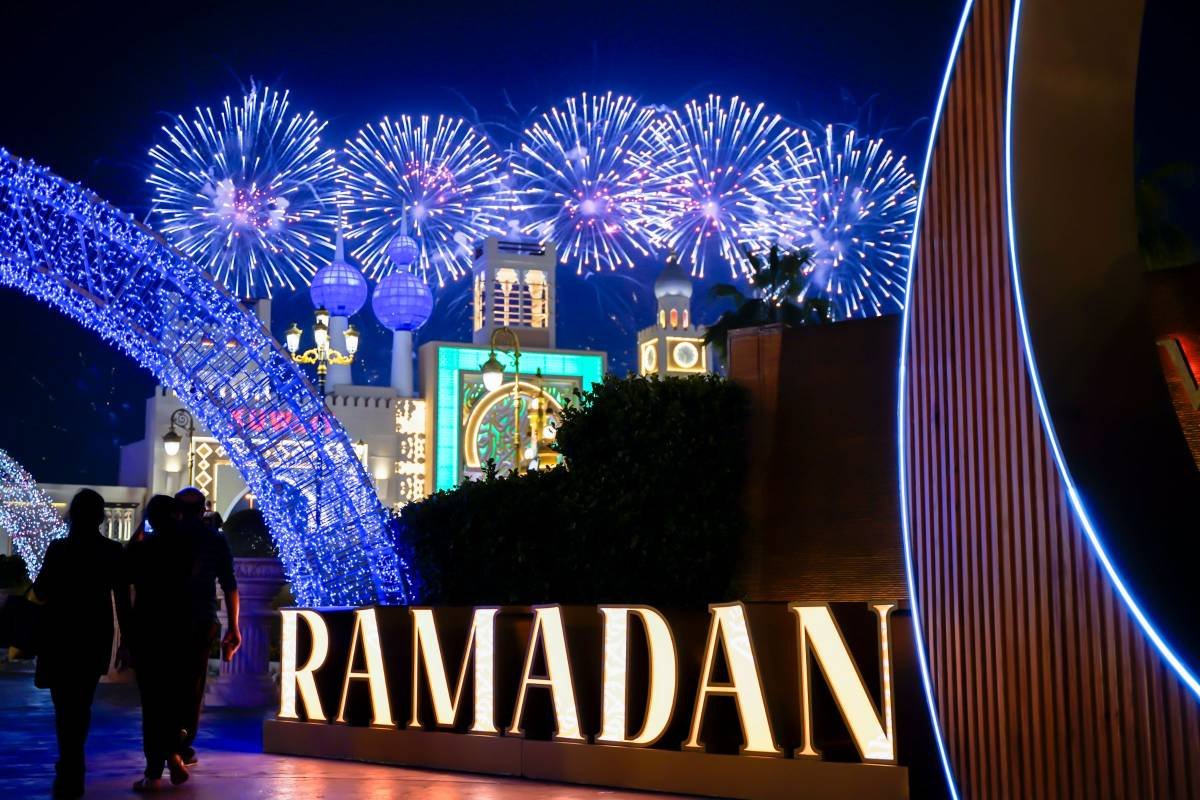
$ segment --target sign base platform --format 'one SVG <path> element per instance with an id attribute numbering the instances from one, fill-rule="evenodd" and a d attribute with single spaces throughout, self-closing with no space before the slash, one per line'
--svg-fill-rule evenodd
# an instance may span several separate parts
<path id="1" fill-rule="evenodd" d="M 775 800 L 800 796 L 810 800 L 859 800 L 864 797 L 901 800 L 908 798 L 908 769 L 898 766 L 870 765 L 789 758 L 767 758 L 532 740 L 508 736 L 480 736 L 436 731 L 375 728 L 285 720 L 269 720 L 264 723 L 264 751 L 268 753 L 360 761 L 401 766 L 529 778 L 537 780 L 701 796 Z"/>

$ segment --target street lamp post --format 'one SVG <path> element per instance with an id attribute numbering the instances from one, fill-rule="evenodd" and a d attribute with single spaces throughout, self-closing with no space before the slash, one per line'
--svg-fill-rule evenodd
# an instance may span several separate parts
<path id="1" fill-rule="evenodd" d="M 538 396 L 536 400 L 536 411 L 532 427 L 531 437 L 536 447 L 534 457 L 531 466 L 535 465 L 538 470 L 553 468 L 558 463 L 558 453 L 552 448 L 551 443 L 555 437 L 556 431 L 552 425 L 549 407 L 550 400 L 543 387 L 540 368 L 537 373 Z"/>
<path id="2" fill-rule="evenodd" d="M 193 446 L 195 430 L 194 420 L 191 414 L 185 409 L 180 408 L 171 413 L 169 431 L 162 437 L 164 450 L 167 455 L 173 457 L 179 453 L 182 438 L 176 430 L 177 426 L 185 431 L 188 441 L 188 484 L 192 485 L 194 478 L 194 451 Z"/>
<path id="3" fill-rule="evenodd" d="M 315 364 L 319 391 L 322 398 L 325 396 L 326 378 L 330 365 L 348 365 L 353 363 L 359 344 L 359 334 L 352 324 L 344 332 L 347 353 L 343 354 L 330 346 L 329 313 L 325 308 L 319 308 L 315 313 L 315 323 L 313 327 L 315 346 L 301 353 L 299 351 L 302 331 L 295 322 L 286 332 L 286 346 L 293 361 L 300 364 Z"/>
<path id="4" fill-rule="evenodd" d="M 488 359 L 481 366 L 484 386 L 490 392 L 499 388 L 503 382 L 503 366 L 496 357 L 496 352 L 501 335 L 507 336 L 511 344 L 511 349 L 500 348 L 502 352 L 511 353 L 513 360 L 514 375 L 513 386 L 513 403 L 514 423 L 513 427 L 514 457 L 513 469 L 517 475 L 523 472 L 522 468 L 520 402 L 520 374 L 519 370 L 520 352 L 520 343 L 516 332 L 507 327 L 498 327 L 492 333 L 490 339 L 490 351 Z"/>

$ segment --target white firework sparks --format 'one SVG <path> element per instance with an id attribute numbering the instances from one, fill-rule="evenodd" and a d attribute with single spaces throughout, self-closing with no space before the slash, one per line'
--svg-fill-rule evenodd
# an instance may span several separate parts
<path id="1" fill-rule="evenodd" d="M 155 189 L 152 212 L 166 238 L 240 298 L 269 297 L 274 290 L 302 286 L 331 253 L 336 220 L 336 151 L 321 146 L 320 136 L 325 126 L 312 112 L 289 114 L 289 94 L 255 87 L 238 102 L 227 97 L 219 111 L 197 107 L 193 118 L 177 117 L 173 125 L 162 127 L 167 140 L 149 150 L 153 168 L 147 180 Z"/>
<path id="2" fill-rule="evenodd" d="M 628 156 L 655 115 L 652 108 L 639 106 L 633 98 L 609 93 L 568 98 L 562 107 L 552 108 L 522 134 L 520 146 L 521 158 L 514 161 L 513 171 L 519 183 L 520 210 L 531 218 L 524 231 L 555 244 L 562 262 L 577 261 L 577 273 L 633 266 L 636 256 L 648 256 L 652 251 L 650 224 L 653 201 L 644 190 L 646 168 L 632 164 Z"/>
<path id="3" fill-rule="evenodd" d="M 459 117 L 415 118 L 405 115 L 394 121 L 386 118 L 378 125 L 368 125 L 345 144 L 346 165 L 339 180 L 353 254 L 373 278 L 383 277 L 394 267 L 386 254 L 387 244 L 400 233 L 406 214 L 410 235 L 418 244 L 419 254 L 414 267 L 429 281 L 433 274 L 439 286 L 470 271 L 475 246 L 487 236 L 502 233 L 513 206 L 502 161 L 489 139 Z"/>
<path id="4" fill-rule="evenodd" d="M 826 126 L 819 146 L 810 148 L 811 159 L 795 165 L 795 171 L 810 178 L 813 192 L 812 216 L 806 243 L 813 251 L 812 276 L 804 295 L 829 299 L 835 319 L 874 316 L 903 310 L 908 258 L 918 200 L 918 180 L 907 167 L 905 158 L 884 147 L 883 139 L 863 137 L 850 127 L 839 137 L 832 126 Z"/>
<path id="5" fill-rule="evenodd" d="M 747 251 L 758 252 L 775 245 L 791 247 L 801 239 L 806 219 L 803 206 L 805 174 L 785 172 L 780 162 L 788 152 L 798 158 L 808 143 L 778 115 L 765 113 L 763 103 L 752 107 L 736 96 L 726 101 L 711 95 L 706 102 L 691 101 L 680 111 L 670 112 L 648 127 L 640 148 L 631 160 L 648 174 L 648 189 L 655 197 L 653 222 L 656 243 L 677 253 L 702 278 L 708 261 L 715 258 L 725 261 L 734 277 L 749 270 Z"/>

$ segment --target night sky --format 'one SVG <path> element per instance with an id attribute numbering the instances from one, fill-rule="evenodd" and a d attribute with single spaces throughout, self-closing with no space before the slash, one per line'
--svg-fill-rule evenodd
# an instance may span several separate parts
<path id="1" fill-rule="evenodd" d="M 6 33 L 0 59 L 4 90 L 0 145 L 86 185 L 114 204 L 145 219 L 150 197 L 147 151 L 170 116 L 238 94 L 253 80 L 291 91 L 293 110 L 311 109 L 330 122 L 325 138 L 336 145 L 367 122 L 404 113 L 459 114 L 483 124 L 501 144 L 509 142 L 532 117 L 571 94 L 611 90 L 671 106 L 711 92 L 759 100 L 796 123 L 850 122 L 885 139 L 919 170 L 937 89 L 961 3 L 955 0 L 790 3 L 639 2 L 626 4 L 428 3 L 417 6 L 363 2 L 153 4 L 151 12 L 114 10 L 114 4 L 25 3 L 1 12 Z M 117 477 L 117 445 L 142 437 L 144 401 L 155 383 L 149 374 L 66 319 L 17 293 L 0 289 L 0 316 L 9 336 L 0 443 L 42 482 L 114 483 Z M 565 267 L 559 279 L 559 346 L 604 349 L 618 374 L 632 368 L 635 331 L 652 323 L 654 263 L 635 270 L 580 279 Z M 1184 147 L 1160 125 L 1139 125 L 1147 164 L 1195 156 L 1200 106 L 1163 91 L 1163 78 L 1174 81 L 1194 53 L 1184 26 L 1169 24 L 1181 0 L 1151 1 L 1146 35 L 1164 43 L 1142 67 L 1156 118 L 1184 119 L 1192 143 Z M 419 340 L 467 338 L 465 283 L 443 293 Z M 368 332 L 356 379 L 386 383 L 389 358 L 384 332 L 366 309 L 355 321 Z M 276 300 L 276 335 L 294 319 L 307 326 L 312 312 L 306 294 Z M 697 291 L 699 318 L 708 322 L 718 311 Z M 1181 208 L 1200 218 L 1194 193 L 1182 195 Z"/>

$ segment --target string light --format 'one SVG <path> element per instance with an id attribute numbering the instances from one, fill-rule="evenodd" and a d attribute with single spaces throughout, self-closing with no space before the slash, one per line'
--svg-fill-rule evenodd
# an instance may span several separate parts
<path id="1" fill-rule="evenodd" d="M 32 476 L 5 451 L 0 450 L 0 527 L 9 533 L 15 549 L 24 561 L 30 580 L 37 577 L 46 549 L 51 541 L 66 534 L 67 527 L 62 518 L 53 507 L 51 499 L 37 485 Z"/>
<path id="2" fill-rule="evenodd" d="M 412 601 L 412 579 L 407 563 L 400 557 L 388 517 L 345 432 L 297 368 L 257 320 L 211 277 L 126 214 L 102 202 L 87 190 L 0 149 L 0 285 L 16 289 L 65 314 L 129 356 L 170 389 L 224 447 L 263 511 L 298 603 L 305 605 L 355 605 Z M 290 422 L 268 430 L 249 424 L 265 413 Z"/>

